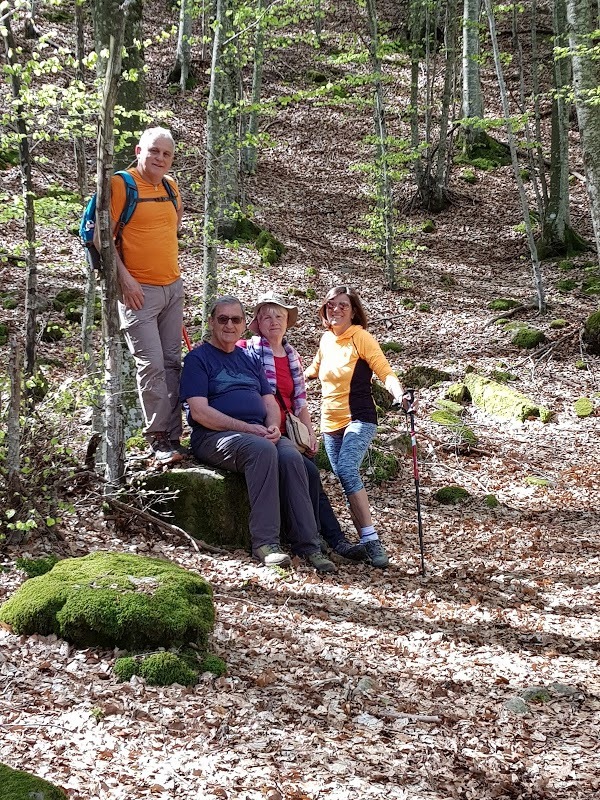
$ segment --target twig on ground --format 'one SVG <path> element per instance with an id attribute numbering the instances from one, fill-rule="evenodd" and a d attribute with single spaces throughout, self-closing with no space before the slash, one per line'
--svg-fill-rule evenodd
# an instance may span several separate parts
<path id="1" fill-rule="evenodd" d="M 104 499 L 116 510 L 137 516 L 145 521 L 153 524 L 164 532 L 172 534 L 181 539 L 187 540 L 197 552 L 205 551 L 216 554 L 226 554 L 225 550 L 208 544 L 200 539 L 196 539 L 181 528 L 165 521 L 150 512 L 142 510 L 111 497 L 108 497 Z"/>
<path id="2" fill-rule="evenodd" d="M 493 318 L 486 323 L 484 327 L 487 327 L 495 323 L 500 320 L 504 319 L 508 319 L 523 311 L 532 310 L 537 310 L 537 306 L 533 304 L 523 304 L 506 311 Z"/>

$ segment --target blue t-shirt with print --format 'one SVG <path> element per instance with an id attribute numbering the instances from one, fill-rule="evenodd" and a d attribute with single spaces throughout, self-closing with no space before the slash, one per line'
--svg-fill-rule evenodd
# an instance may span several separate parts
<path id="1" fill-rule="evenodd" d="M 260 363 L 249 359 L 238 346 L 230 353 L 226 353 L 207 342 L 189 352 L 184 360 L 180 384 L 180 398 L 184 406 L 189 424 L 192 428 L 203 431 L 208 430 L 192 419 L 187 402 L 189 397 L 207 397 L 209 406 L 227 415 L 250 424 L 265 424 L 265 407 L 262 395 L 273 394 Z"/>

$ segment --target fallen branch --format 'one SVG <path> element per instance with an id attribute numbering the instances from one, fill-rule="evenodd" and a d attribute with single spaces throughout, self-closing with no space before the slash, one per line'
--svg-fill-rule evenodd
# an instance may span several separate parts
<path id="1" fill-rule="evenodd" d="M 405 719 L 416 722 L 423 722 L 435 724 L 442 724 L 442 718 L 434 715 L 427 715 L 411 713 L 399 712 L 391 710 L 379 710 L 377 715 L 384 717 L 395 719 Z"/>
<path id="2" fill-rule="evenodd" d="M 484 327 L 487 327 L 503 319 L 508 319 L 514 316 L 521 311 L 536 310 L 538 309 L 537 305 L 531 304 L 523 304 L 506 311 L 499 315 L 493 318 L 486 323 Z"/>
<path id="3" fill-rule="evenodd" d="M 132 514 L 154 525 L 164 532 L 177 536 L 178 538 L 187 540 L 197 552 L 205 551 L 216 554 L 223 554 L 227 552 L 223 549 L 208 544 L 202 540 L 196 539 L 180 527 L 167 522 L 150 512 L 136 508 L 111 497 L 106 497 L 105 501 L 109 503 L 114 509 L 122 512 Z"/>

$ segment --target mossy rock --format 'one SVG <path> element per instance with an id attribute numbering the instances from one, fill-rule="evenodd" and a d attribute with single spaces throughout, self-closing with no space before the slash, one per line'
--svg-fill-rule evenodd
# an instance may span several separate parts
<path id="1" fill-rule="evenodd" d="M 547 478 L 543 478 L 538 476 L 526 476 L 524 480 L 527 485 L 538 487 L 547 487 L 551 486 L 551 482 Z"/>
<path id="2" fill-rule="evenodd" d="M 285 247 L 278 239 L 268 232 L 263 230 L 256 239 L 255 246 L 261 257 L 263 263 L 271 265 L 277 262 L 281 257 L 285 251 Z"/>
<path id="3" fill-rule="evenodd" d="M 78 306 L 82 306 L 84 302 L 85 296 L 83 290 L 74 287 L 72 288 L 66 288 L 57 293 L 57 294 L 52 301 L 53 308 L 58 311 L 64 311 L 67 307 L 75 305 Z"/>
<path id="4" fill-rule="evenodd" d="M 393 397 L 387 390 L 378 380 L 374 380 L 371 385 L 371 388 L 375 404 L 382 413 L 389 411 L 393 403 Z"/>
<path id="5" fill-rule="evenodd" d="M 205 651 L 208 635 L 214 625 L 214 612 L 211 587 L 204 579 L 168 561 L 129 554 L 99 552 L 80 558 L 61 560 L 46 574 L 27 580 L 14 595 L 0 607 L 0 620 L 18 634 L 55 634 L 80 647 L 94 646 L 132 650 L 152 650 L 193 643 Z"/>
<path id="6" fill-rule="evenodd" d="M 560 318 L 558 318 L 551 321 L 549 325 L 550 329 L 561 329 L 565 328 L 568 324 L 567 320 Z"/>
<path id="7" fill-rule="evenodd" d="M 394 479 L 398 475 L 400 463 L 397 457 L 393 453 L 387 452 L 379 448 L 375 442 L 369 448 L 361 465 L 361 469 L 370 481 L 378 485 L 386 481 Z"/>
<path id="8" fill-rule="evenodd" d="M 475 446 L 478 441 L 476 434 L 467 426 L 464 423 L 459 416 L 446 409 L 439 409 L 430 413 L 430 419 L 448 429 L 459 442 Z"/>
<path id="9" fill-rule="evenodd" d="M 437 228 L 433 220 L 429 219 L 424 221 L 422 225 L 422 229 L 423 233 L 427 233 L 427 234 L 436 232 Z"/>
<path id="10" fill-rule="evenodd" d="M 62 326 L 56 323 L 48 323 L 44 329 L 42 336 L 42 341 L 49 342 L 56 342 L 62 340 L 65 336 L 67 332 Z"/>
<path id="11" fill-rule="evenodd" d="M 144 678 L 149 685 L 158 686 L 166 686 L 175 683 L 191 686 L 197 682 L 198 672 L 189 666 L 183 658 L 173 652 L 161 652 L 144 657 L 126 657 L 117 659 L 114 666 L 114 672 L 121 681 L 128 681 L 134 675 L 138 675 Z"/>
<path id="12" fill-rule="evenodd" d="M 573 279 L 564 279 L 556 282 L 556 287 L 557 291 L 563 294 L 567 294 L 574 290 L 577 286 L 577 281 Z"/>
<path id="13" fill-rule="evenodd" d="M 536 329 L 524 326 L 518 329 L 512 338 L 512 344 L 522 349 L 532 349 L 536 347 L 540 344 L 546 341 L 546 337 L 544 333 Z"/>
<path id="14" fill-rule="evenodd" d="M 491 300 L 488 304 L 488 308 L 493 311 L 507 311 L 522 305 L 520 301 L 510 298 L 496 298 Z"/>
<path id="15" fill-rule="evenodd" d="M 227 241 L 248 242 L 255 242 L 263 229 L 247 217 L 240 217 L 232 220 L 227 220 L 227 224 L 223 224 L 218 233 L 220 238 Z"/>
<path id="16" fill-rule="evenodd" d="M 450 485 L 439 489 L 434 495 L 435 499 L 442 504 L 447 505 L 455 505 L 466 502 L 470 497 L 470 493 L 462 487 L 455 485 Z"/>
<path id="17" fill-rule="evenodd" d="M 463 169 L 459 175 L 462 180 L 468 184 L 473 184 L 477 183 L 478 179 L 477 175 L 473 170 L 469 169 Z"/>
<path id="18" fill-rule="evenodd" d="M 67 795 L 63 790 L 43 779 L 23 771 L 13 769 L 4 764 L 0 764 L 0 800 L 67 800 Z"/>
<path id="19" fill-rule="evenodd" d="M 448 399 L 442 398 L 438 398 L 435 402 L 436 407 L 442 410 L 447 411 L 460 417 L 465 411 L 465 407 L 459 403 Z"/>
<path id="20" fill-rule="evenodd" d="M 251 550 L 249 523 L 250 510 L 245 479 L 242 474 L 198 465 L 187 468 L 173 469 L 165 472 L 146 475 L 138 481 L 140 489 L 154 493 L 164 493 L 164 497 L 153 504 L 153 510 L 167 521 L 174 523 L 195 537 L 214 545 Z"/>
<path id="21" fill-rule="evenodd" d="M 402 344 L 398 342 L 392 341 L 388 341 L 381 344 L 381 348 L 384 353 L 401 353 L 404 348 Z"/>
<path id="22" fill-rule="evenodd" d="M 584 294 L 588 296 L 600 295 L 600 277 L 596 276 L 594 277 L 588 278 L 583 281 L 581 289 Z"/>
<path id="23" fill-rule="evenodd" d="M 403 386 L 417 389 L 430 387 L 443 382 L 449 381 L 452 377 L 446 372 L 432 367 L 422 366 L 413 366 L 406 371 L 402 378 Z"/>
<path id="24" fill-rule="evenodd" d="M 536 403 L 525 395 L 511 388 L 472 371 L 466 371 L 465 382 L 473 403 L 491 415 L 506 419 L 516 419 L 523 421 L 532 417 L 539 417 L 542 422 L 548 422 L 552 416 L 552 412 L 544 407 Z"/>
<path id="25" fill-rule="evenodd" d="M 587 318 L 584 324 L 584 329 L 582 337 L 588 352 L 595 355 L 600 355 L 600 311 L 596 311 Z"/>
<path id="26" fill-rule="evenodd" d="M 511 382 L 518 380 L 518 376 L 506 371 L 498 370 L 493 370 L 491 374 L 491 378 L 499 383 L 505 384 Z"/>
<path id="27" fill-rule="evenodd" d="M 444 396 L 447 400 L 458 404 L 462 402 L 469 401 L 470 397 L 467 386 L 463 383 L 454 383 L 445 391 Z"/>
<path id="28" fill-rule="evenodd" d="M 496 509 L 500 504 L 497 498 L 494 494 L 486 494 L 483 498 L 483 502 L 486 507 L 490 509 Z"/>
<path id="29" fill-rule="evenodd" d="M 2 307 L 6 310 L 13 310 L 18 307 L 18 301 L 17 297 L 10 292 L 5 291 L 0 293 L 0 300 Z"/>
<path id="30" fill-rule="evenodd" d="M 17 558 L 15 561 L 17 568 L 25 572 L 29 579 L 30 578 L 45 574 L 51 570 L 59 560 L 57 556 L 53 555 L 37 559 L 25 558 Z"/>
<path id="31" fill-rule="evenodd" d="M 578 418 L 584 418 L 588 417 L 592 415 L 594 411 L 594 405 L 593 401 L 589 398 L 585 397 L 580 397 L 574 402 L 573 407 Z"/>

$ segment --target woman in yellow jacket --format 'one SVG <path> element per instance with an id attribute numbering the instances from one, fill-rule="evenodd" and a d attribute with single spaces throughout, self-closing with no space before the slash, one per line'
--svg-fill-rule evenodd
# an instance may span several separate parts
<path id="1" fill-rule="evenodd" d="M 306 378 L 319 378 L 322 388 L 321 431 L 324 435 L 325 448 L 334 472 L 340 481 L 349 504 L 352 517 L 373 566 L 383 568 L 388 566 L 389 560 L 373 525 L 368 497 L 359 473 L 360 466 L 377 429 L 377 415 L 371 387 L 373 372 L 382 381 L 397 403 L 402 403 L 403 393 L 401 385 L 376 340 L 367 330 L 367 318 L 359 295 L 352 287 L 336 286 L 329 291 L 319 311 L 323 325 L 327 330 L 323 335 L 315 358 L 305 373 Z"/>

